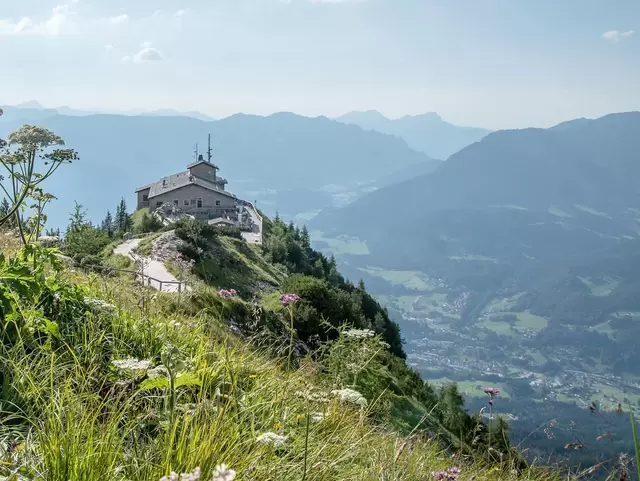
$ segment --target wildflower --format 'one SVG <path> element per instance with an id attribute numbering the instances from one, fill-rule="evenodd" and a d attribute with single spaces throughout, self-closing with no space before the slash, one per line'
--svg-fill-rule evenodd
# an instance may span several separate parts
<path id="1" fill-rule="evenodd" d="M 266 432 L 257 437 L 256 440 L 259 443 L 267 445 L 272 445 L 275 447 L 280 447 L 284 445 L 288 440 L 287 436 L 283 436 L 272 432 Z"/>
<path id="2" fill-rule="evenodd" d="M 237 291 L 234 289 L 226 290 L 228 289 L 220 289 L 217 293 L 224 299 L 229 299 L 237 296 Z"/>
<path id="3" fill-rule="evenodd" d="M 458 481 L 461 470 L 456 467 L 452 467 L 442 471 L 432 472 L 432 476 L 435 480 L 442 481 Z"/>
<path id="4" fill-rule="evenodd" d="M 197 467 L 190 473 L 185 473 L 181 474 L 181 481 L 199 481 L 200 479 L 201 471 L 199 467 Z"/>
<path id="5" fill-rule="evenodd" d="M 148 378 L 153 379 L 161 378 L 165 377 L 165 378 L 169 376 L 169 372 L 165 366 L 160 365 L 148 371 L 147 374 Z"/>
<path id="6" fill-rule="evenodd" d="M 294 393 L 295 396 L 303 399 L 307 401 L 317 402 L 324 403 L 329 403 L 329 398 L 327 393 L 320 391 L 315 392 L 308 390 L 303 391 L 298 391 Z"/>
<path id="7" fill-rule="evenodd" d="M 484 392 L 490 396 L 492 398 L 500 393 L 500 389 L 499 388 L 491 387 L 486 387 L 485 389 L 484 387 Z"/>
<path id="8" fill-rule="evenodd" d="M 281 305 L 285 307 L 290 305 L 300 300 L 301 299 L 299 295 L 291 293 L 286 293 L 288 294 L 282 294 L 280 297 L 280 301 Z"/>
<path id="9" fill-rule="evenodd" d="M 147 370 L 152 367 L 153 363 L 149 360 L 139 360 L 136 358 L 126 358 L 128 359 L 116 360 L 112 361 L 112 364 L 118 368 L 124 370 Z"/>
<path id="10" fill-rule="evenodd" d="M 85 297 L 84 302 L 89 309 L 95 313 L 105 314 L 109 315 L 115 313 L 117 309 L 115 306 L 101 299 L 95 298 Z"/>
<path id="11" fill-rule="evenodd" d="M 351 338 L 355 338 L 360 339 L 369 338 L 375 336 L 375 332 L 369 329 L 351 329 L 344 331 L 344 335 Z"/>
<path id="12" fill-rule="evenodd" d="M 173 321 L 170 321 L 169 325 L 176 328 L 181 326 L 181 323 L 175 320 L 171 320 Z"/>
<path id="13" fill-rule="evenodd" d="M 356 391 L 351 389 L 346 388 L 339 390 L 334 390 L 330 393 L 338 397 L 341 401 L 361 406 L 362 407 L 366 407 L 367 403 L 366 399 L 363 395 Z"/>
<path id="14" fill-rule="evenodd" d="M 236 472 L 233 470 L 228 468 L 225 464 L 221 464 L 215 468 L 212 481 L 234 481 L 236 477 Z"/>
<path id="15" fill-rule="evenodd" d="M 323 413 L 314 413 L 311 417 L 311 422 L 315 424 L 316 423 L 318 423 L 325 419 L 326 415 Z"/>
<path id="16" fill-rule="evenodd" d="M 179 477 L 177 473 L 173 472 L 171 472 L 168 476 L 164 476 L 158 481 L 179 481 Z"/>

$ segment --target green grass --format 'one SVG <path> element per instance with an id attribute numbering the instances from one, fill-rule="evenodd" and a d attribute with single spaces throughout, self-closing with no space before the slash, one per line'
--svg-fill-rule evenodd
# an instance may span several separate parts
<path id="1" fill-rule="evenodd" d="M 548 324 L 548 320 L 542 317 L 533 314 L 527 311 L 523 312 L 519 312 L 515 313 L 518 319 L 515 324 L 514 329 L 520 331 L 529 330 L 527 329 L 536 330 L 542 330 L 546 328 Z"/>
<path id="2" fill-rule="evenodd" d="M 162 235 L 162 233 L 154 233 L 147 236 L 142 239 L 135 250 L 136 253 L 143 256 L 151 256 L 153 244 L 156 239 Z"/>
<path id="3" fill-rule="evenodd" d="M 372 383 L 381 383 L 383 391 L 398 383 L 381 362 L 371 363 L 371 349 L 338 349 L 324 370 L 312 357 L 301 358 L 295 369 L 288 369 L 286 360 L 274 353 L 274 346 L 251 342 L 232 333 L 227 326 L 229 319 L 240 322 L 239 312 L 251 312 L 255 305 L 239 299 L 222 300 L 213 287 L 194 282 L 193 291 L 179 295 L 150 291 L 135 285 L 130 276 L 102 278 L 77 271 L 48 272 L 48 288 L 59 290 L 55 310 L 50 313 L 58 328 L 52 330 L 29 305 L 19 306 L 31 324 L 27 327 L 16 324 L 17 333 L 11 343 L 0 342 L 3 366 L 1 441 L 16 444 L 12 451 L 3 451 L 0 478 L 45 481 L 156 481 L 173 471 L 183 473 L 201 467 L 203 480 L 210 481 L 215 467 L 223 463 L 237 472 L 237 480 L 268 481 L 398 480 L 423 481 L 430 473 L 461 462 L 461 481 L 542 480 L 557 478 L 532 468 L 515 477 L 508 463 L 500 467 L 484 461 L 480 455 L 456 461 L 432 437 L 419 434 L 427 418 L 419 415 L 421 408 L 415 399 L 393 393 L 387 399 L 398 399 L 389 406 L 371 396 L 365 409 L 340 401 L 330 391 L 350 386 L 349 379 L 355 371 Z M 282 273 L 261 259 L 258 252 L 231 239 L 222 240 L 227 262 L 247 263 L 238 275 L 260 275 L 275 278 Z M 152 378 L 146 367 L 134 371 L 116 368 L 113 361 L 133 358 L 148 361 L 150 367 L 165 369 Z M 417 434 L 408 438 L 376 414 L 388 409 Z M 259 442 L 261 435 L 272 432 L 285 438 L 280 448 Z M 275 293 L 264 295 L 260 310 L 281 309 Z M 112 307 L 88 308 L 87 298 L 102 299 Z M 462 385 L 474 397 L 482 387 L 469 381 Z M 366 362 L 352 362 L 360 351 Z"/>
<path id="4" fill-rule="evenodd" d="M 503 335 L 515 336 L 516 332 L 514 331 L 509 323 L 501 321 L 495 321 L 487 320 L 482 323 L 488 329 L 498 334 Z"/>
<path id="5" fill-rule="evenodd" d="M 608 276 L 604 276 L 603 278 L 599 279 L 590 278 L 582 277 L 578 277 L 590 290 L 592 295 L 599 297 L 607 296 L 617 288 L 620 284 L 620 280 L 612 278 Z"/>
<path id="6" fill-rule="evenodd" d="M 388 270 L 375 267 L 368 267 L 366 268 L 359 268 L 359 270 L 373 276 L 379 277 L 387 281 L 394 286 L 401 285 L 409 289 L 421 291 L 429 291 L 438 287 L 423 273 L 419 271 Z"/>
<path id="7" fill-rule="evenodd" d="M 361 255 L 368 255 L 371 254 L 365 241 L 345 236 L 341 236 L 334 238 L 324 237 L 324 234 L 320 231 L 312 231 L 310 235 L 313 241 L 322 242 L 326 243 L 331 251 L 336 254 Z"/>
<path id="8" fill-rule="evenodd" d="M 461 381 L 453 381 L 447 378 L 428 379 L 428 382 L 439 385 L 447 384 L 454 382 L 458 385 L 460 392 L 467 396 L 477 398 L 487 398 L 487 394 L 483 391 L 485 387 L 496 387 L 500 389 L 499 398 L 510 399 L 509 386 L 503 383 L 487 383 L 480 381 L 469 380 Z"/>

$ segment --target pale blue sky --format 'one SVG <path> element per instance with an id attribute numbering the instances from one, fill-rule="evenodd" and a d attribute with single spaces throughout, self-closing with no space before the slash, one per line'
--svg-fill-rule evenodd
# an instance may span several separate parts
<path id="1" fill-rule="evenodd" d="M 640 1 L 634 0 L 157 0 L 0 0 L 0 49 L 3 59 L 0 77 L 0 103 L 10 104 L 35 99 L 47 106 L 67 105 L 78 108 L 143 109 L 170 108 L 202 111 L 218 118 L 237 112 L 264 114 L 285 110 L 302 114 L 335 116 L 351 110 L 376 109 L 391 117 L 433 111 L 454 123 L 495 128 L 546 126 L 571 118 L 640 109 Z"/>

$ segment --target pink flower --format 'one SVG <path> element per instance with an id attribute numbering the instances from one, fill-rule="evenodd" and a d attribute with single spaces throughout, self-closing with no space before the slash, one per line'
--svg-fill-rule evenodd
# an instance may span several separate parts
<path id="1" fill-rule="evenodd" d="M 431 473 L 433 478 L 438 481 L 458 481 L 458 477 L 461 472 L 460 468 L 455 467 L 451 467 L 443 471 L 433 472 Z"/>
<path id="2" fill-rule="evenodd" d="M 298 301 L 301 299 L 299 295 L 291 293 L 286 293 L 288 294 L 282 294 L 280 297 L 280 301 L 281 305 L 285 307 Z"/>
<path id="3" fill-rule="evenodd" d="M 484 387 L 484 392 L 490 396 L 491 398 L 498 395 L 500 393 L 500 389 L 499 388 L 491 387 L 486 387 L 485 389 Z"/>
<path id="4" fill-rule="evenodd" d="M 219 289 L 218 294 L 224 299 L 229 299 L 237 296 L 237 291 L 234 289 L 226 290 L 228 289 Z"/>

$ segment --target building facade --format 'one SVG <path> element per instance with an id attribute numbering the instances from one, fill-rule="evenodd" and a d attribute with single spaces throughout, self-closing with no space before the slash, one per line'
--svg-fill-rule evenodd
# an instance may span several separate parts
<path id="1" fill-rule="evenodd" d="M 196 162 L 188 165 L 186 171 L 165 177 L 155 182 L 136 189 L 138 209 L 148 208 L 152 211 L 166 204 L 176 207 L 182 212 L 203 220 L 223 217 L 237 220 L 238 207 L 238 198 L 225 190 L 226 180 L 217 175 L 218 167 L 214 164 L 204 160 L 201 155 Z"/>

